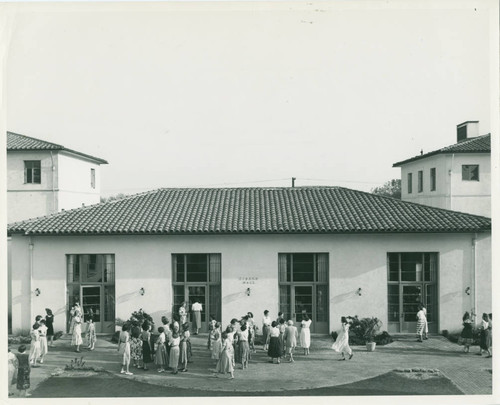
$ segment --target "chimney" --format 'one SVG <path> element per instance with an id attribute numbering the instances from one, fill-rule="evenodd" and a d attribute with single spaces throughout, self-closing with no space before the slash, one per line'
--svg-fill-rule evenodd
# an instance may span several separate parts
<path id="1" fill-rule="evenodd" d="M 467 121 L 457 125 L 457 143 L 461 142 L 465 140 L 479 136 L 479 121 Z"/>

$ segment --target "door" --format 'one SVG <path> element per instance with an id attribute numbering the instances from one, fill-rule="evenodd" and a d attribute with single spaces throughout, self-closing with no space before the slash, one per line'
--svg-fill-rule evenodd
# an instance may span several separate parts
<path id="1" fill-rule="evenodd" d="M 191 310 L 191 306 L 196 302 L 202 303 L 201 320 L 201 331 L 204 332 L 208 331 L 207 320 L 207 302 L 206 285 L 189 285 L 187 288 L 186 300 L 189 304 L 189 309 L 191 318 L 190 321 L 192 326 L 194 322 L 194 315 Z"/>
<path id="2" fill-rule="evenodd" d="M 296 285 L 293 289 L 294 293 L 292 299 L 293 303 L 294 315 L 295 323 L 299 325 L 302 320 L 303 315 L 307 314 L 312 321 L 313 319 L 313 323 L 311 326 L 311 331 L 313 331 L 315 326 L 314 324 L 313 309 L 313 286 L 310 285 L 306 286 L 300 286 Z"/>
<path id="3" fill-rule="evenodd" d="M 101 299 L 102 293 L 102 286 L 85 286 L 81 285 L 81 305 L 84 317 L 84 321 L 88 319 L 88 316 L 92 316 L 94 324 L 95 324 L 96 332 L 101 333 L 102 331 L 102 325 L 101 321 L 102 311 L 102 303 Z M 82 332 L 86 331 L 86 324 L 82 324 Z"/>
<path id="4" fill-rule="evenodd" d="M 401 303 L 402 307 L 401 314 L 401 332 L 416 332 L 416 324 L 417 322 L 416 315 L 418 311 L 418 307 L 419 303 L 423 302 L 422 289 L 422 285 L 402 285 L 401 296 Z"/>

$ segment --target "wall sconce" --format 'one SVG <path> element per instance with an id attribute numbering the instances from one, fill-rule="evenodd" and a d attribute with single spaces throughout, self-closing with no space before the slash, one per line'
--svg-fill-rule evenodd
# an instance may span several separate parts
<path id="1" fill-rule="evenodd" d="M 358 288 L 356 292 L 357 295 L 359 296 L 363 295 L 361 294 L 362 290 L 361 288 L 360 288 Z"/>
<path id="2" fill-rule="evenodd" d="M 39 296 L 41 294 L 41 290 L 38 288 L 37 287 L 34 291 L 35 296 Z"/>
<path id="3" fill-rule="evenodd" d="M 468 287 L 465 289 L 465 293 L 468 295 L 472 294 L 471 293 L 471 289 L 472 288 Z"/>
<path id="4" fill-rule="evenodd" d="M 139 292 L 142 297 L 145 293 L 145 289 L 141 287 L 141 290 L 140 288 Z"/>
<path id="5" fill-rule="evenodd" d="M 246 291 L 246 295 L 249 296 L 250 296 L 251 291 L 250 288 L 247 288 Z"/>

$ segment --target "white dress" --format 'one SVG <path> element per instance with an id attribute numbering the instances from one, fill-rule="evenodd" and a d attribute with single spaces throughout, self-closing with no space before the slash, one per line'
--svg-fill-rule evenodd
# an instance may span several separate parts
<path id="1" fill-rule="evenodd" d="M 340 332 L 337 337 L 336 341 L 333 343 L 332 348 L 335 351 L 341 353 L 348 353 L 349 355 L 353 352 L 352 351 L 349 346 L 349 330 L 350 324 L 348 323 L 344 324 L 343 322 L 342 327 L 342 328 Z"/>
<path id="2" fill-rule="evenodd" d="M 300 346 L 303 348 L 309 348 L 310 346 L 310 326 L 312 322 L 310 319 L 306 321 L 304 319 L 301 323 L 300 342 Z"/>

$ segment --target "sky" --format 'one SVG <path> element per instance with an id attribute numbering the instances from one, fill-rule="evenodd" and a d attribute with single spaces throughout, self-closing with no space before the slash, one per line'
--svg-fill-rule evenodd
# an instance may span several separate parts
<path id="1" fill-rule="evenodd" d="M 491 1 L 414 2 L 399 1 L 210 3 L 204 2 L 129 4 L 122 3 L 22 4 L 10 8 L 4 90 L 6 130 L 53 142 L 109 161 L 102 168 L 101 195 L 130 194 L 163 187 L 258 187 L 291 186 L 291 177 L 297 177 L 296 186 L 334 185 L 367 191 L 401 175 L 400 170 L 391 164 L 456 142 L 456 125 L 467 120 L 479 120 L 480 134 L 492 132 L 497 122 L 492 116 L 494 50 L 492 32 Z"/>

